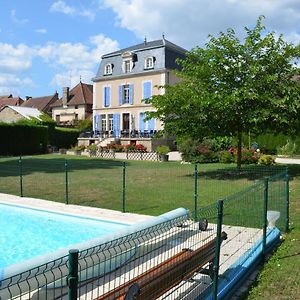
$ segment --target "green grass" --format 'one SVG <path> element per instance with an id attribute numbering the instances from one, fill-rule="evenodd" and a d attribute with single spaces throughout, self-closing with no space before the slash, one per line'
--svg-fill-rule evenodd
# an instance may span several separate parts
<path id="1" fill-rule="evenodd" d="M 23 186 L 24 196 L 46 199 L 61 202 L 65 202 L 65 184 L 64 161 L 68 158 L 69 196 L 69 203 L 121 210 L 122 206 L 122 161 L 94 159 L 82 157 L 54 155 L 42 155 L 23 158 Z M 126 211 L 146 214 L 157 215 L 177 207 L 186 207 L 193 210 L 194 204 L 194 165 L 185 165 L 175 162 L 166 163 L 126 161 Z M 224 207 L 224 221 L 232 224 L 249 225 L 245 223 L 250 221 L 257 222 L 257 216 L 261 216 L 262 204 L 258 202 L 261 198 L 263 191 L 262 187 L 246 194 L 242 192 L 245 188 L 249 188 L 265 175 L 271 175 L 262 168 L 255 167 L 252 175 L 248 172 L 236 174 L 234 165 L 210 164 L 199 165 L 197 185 L 198 189 L 198 207 L 214 203 L 219 199 L 240 192 L 237 196 L 231 198 Z M 299 299 L 300 291 L 300 276 L 299 272 L 300 258 L 300 166 L 290 166 L 291 181 L 290 185 L 291 219 L 291 232 L 285 236 L 285 240 L 274 255 L 269 261 L 260 275 L 256 285 L 244 299 Z M 18 158 L 0 158 L 0 192 L 19 195 L 20 191 Z M 270 199 L 276 198 L 280 194 L 280 201 L 283 202 L 283 186 L 281 181 L 270 183 Z M 210 213 L 215 216 L 216 210 L 214 205 Z M 241 218 L 247 214 L 250 218 Z M 278 204 L 271 202 L 271 207 Z M 234 220 L 235 215 L 239 216 Z"/>
<path id="2" fill-rule="evenodd" d="M 274 299 L 278 300 L 293 299 L 300 299 L 300 219 L 300 165 L 289 166 L 289 172 L 292 177 L 290 184 L 290 232 L 285 237 L 283 242 L 277 250 L 271 257 L 259 275 L 254 287 L 250 290 L 249 294 L 241 298 L 249 300 L 257 300 Z"/>
<path id="3" fill-rule="evenodd" d="M 119 210 L 122 210 L 122 162 L 114 160 L 91 159 L 84 157 L 53 155 L 40 155 L 42 156 L 27 157 L 23 159 L 23 190 L 24 196 L 51 200 L 61 202 L 65 202 L 65 177 L 64 168 L 65 158 L 68 158 L 69 203 Z M 177 162 L 162 163 L 142 161 L 126 161 L 126 210 L 130 212 L 157 215 L 180 206 L 194 210 L 194 165 L 187 164 L 183 165 Z M 204 206 L 215 202 L 219 199 L 252 185 L 257 178 L 242 174 L 238 177 L 230 173 L 236 169 L 234 165 L 211 164 L 199 165 L 199 174 L 197 183 L 198 189 L 198 206 Z M 20 195 L 19 165 L 17 158 L 1 158 L 0 163 L 0 192 Z M 216 171 L 217 168 L 223 168 L 223 172 Z"/>

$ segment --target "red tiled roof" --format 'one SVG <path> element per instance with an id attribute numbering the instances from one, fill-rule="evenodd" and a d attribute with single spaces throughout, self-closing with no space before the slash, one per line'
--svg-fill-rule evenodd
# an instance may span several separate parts
<path id="1" fill-rule="evenodd" d="M 92 105 L 93 103 L 93 85 L 80 82 L 80 83 L 70 90 L 69 95 L 69 97 L 67 103 L 69 105 L 78 105 L 87 104 Z M 52 106 L 53 107 L 62 106 L 62 98 L 61 98 L 55 102 Z"/>
<path id="2" fill-rule="evenodd" d="M 7 97 L 1 97 L 0 100 L 0 108 L 6 106 L 4 105 L 19 106 L 25 101 L 19 97 L 14 97 L 14 98 L 9 96 Z"/>
<path id="3" fill-rule="evenodd" d="M 32 107 L 44 112 L 47 113 L 51 110 L 51 105 L 57 101 L 58 99 L 58 94 L 56 93 L 53 95 L 40 97 L 30 98 L 28 100 L 24 101 L 22 105 L 20 106 L 27 107 Z"/>

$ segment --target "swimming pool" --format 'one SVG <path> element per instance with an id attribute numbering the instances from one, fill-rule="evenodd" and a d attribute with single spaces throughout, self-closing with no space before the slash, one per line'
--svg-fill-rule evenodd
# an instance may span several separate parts
<path id="1" fill-rule="evenodd" d="M 24 207 L 12 205 L 8 205 L 0 203 L 0 246 L 0 269 L 5 268 L 9 266 L 38 256 L 47 254 L 63 248 L 67 248 L 72 245 L 103 236 L 114 232 L 129 225 L 121 223 L 100 220 L 89 218 L 80 217 Z"/>

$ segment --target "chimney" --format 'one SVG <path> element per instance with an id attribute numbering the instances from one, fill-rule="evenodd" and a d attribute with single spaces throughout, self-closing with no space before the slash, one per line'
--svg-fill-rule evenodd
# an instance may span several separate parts
<path id="1" fill-rule="evenodd" d="M 69 96 L 69 87 L 64 87 L 63 90 L 63 94 L 62 98 L 63 106 L 66 107 L 67 105 L 68 100 Z"/>
<path id="2" fill-rule="evenodd" d="M 31 96 L 26 96 L 26 101 L 32 98 Z"/>

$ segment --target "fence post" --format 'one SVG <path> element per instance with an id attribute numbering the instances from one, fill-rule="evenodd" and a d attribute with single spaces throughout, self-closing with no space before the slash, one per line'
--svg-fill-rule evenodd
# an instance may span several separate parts
<path id="1" fill-rule="evenodd" d="M 198 203 L 198 165 L 199 164 L 195 163 L 194 170 L 194 220 L 197 221 L 197 217 Z"/>
<path id="2" fill-rule="evenodd" d="M 23 171 L 22 162 L 22 158 L 20 155 L 19 160 L 19 171 L 20 187 L 20 196 L 23 197 Z"/>
<path id="3" fill-rule="evenodd" d="M 69 204 L 68 185 L 68 163 L 66 158 L 65 162 L 64 167 L 65 165 L 65 204 Z"/>
<path id="4" fill-rule="evenodd" d="M 79 250 L 77 249 L 71 249 L 70 251 L 69 249 L 68 264 L 68 270 L 69 270 L 67 278 L 68 292 L 68 300 L 77 300 L 78 279 L 78 260 Z"/>
<path id="5" fill-rule="evenodd" d="M 285 222 L 286 220 L 285 227 L 285 232 L 288 232 L 289 230 L 289 176 L 287 173 L 285 176 L 285 199 L 286 211 L 286 215 Z"/>
<path id="6" fill-rule="evenodd" d="M 219 200 L 218 203 L 218 214 L 217 227 L 216 246 L 216 250 L 214 263 L 213 268 L 213 300 L 217 300 L 218 290 L 218 277 L 219 269 L 220 251 L 221 243 L 222 241 L 221 236 L 223 217 L 223 204 L 224 204 L 223 200 Z"/>
<path id="7" fill-rule="evenodd" d="M 267 229 L 267 219 L 268 201 L 269 183 L 269 179 L 270 178 L 266 177 L 264 179 L 264 206 L 263 223 L 263 247 L 262 252 L 264 261 L 266 258 L 266 247 Z"/>
<path id="8" fill-rule="evenodd" d="M 126 162 L 122 162 L 122 212 L 125 213 L 126 211 L 126 202 L 125 204 L 126 198 Z"/>

